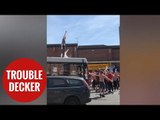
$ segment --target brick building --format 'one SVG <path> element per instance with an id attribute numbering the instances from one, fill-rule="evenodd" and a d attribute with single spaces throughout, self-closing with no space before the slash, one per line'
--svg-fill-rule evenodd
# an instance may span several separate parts
<path id="1" fill-rule="evenodd" d="M 87 58 L 89 64 L 88 65 L 90 70 L 101 69 L 105 69 L 106 66 L 110 66 L 114 65 L 119 66 L 120 64 L 120 47 L 119 45 L 115 46 L 98 45 L 94 45 L 78 46 L 78 44 L 66 44 L 66 50 L 69 49 L 68 54 L 67 52 L 68 57 L 82 57 Z M 62 52 L 61 48 L 61 44 L 51 44 L 47 45 L 47 56 L 52 57 L 50 56 L 56 57 L 60 57 Z"/>
<path id="2" fill-rule="evenodd" d="M 61 44 L 48 44 L 47 47 L 47 56 L 50 57 L 60 57 L 62 52 L 63 52 L 61 49 Z M 68 57 L 77 57 L 77 50 L 78 44 L 66 44 L 66 50 L 69 49 L 68 54 L 67 52 Z"/>
<path id="3" fill-rule="evenodd" d="M 94 70 L 95 69 L 105 69 L 106 66 L 109 66 L 107 67 L 114 65 L 119 66 L 120 62 L 120 46 L 114 46 L 98 45 L 88 45 L 86 46 L 78 46 L 78 55 L 79 57 L 83 57 L 87 58 L 87 59 L 89 63 L 89 68 Z"/>

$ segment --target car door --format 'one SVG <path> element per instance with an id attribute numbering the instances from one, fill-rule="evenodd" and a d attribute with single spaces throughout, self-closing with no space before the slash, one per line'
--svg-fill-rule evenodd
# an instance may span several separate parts
<path id="1" fill-rule="evenodd" d="M 62 78 L 49 78 L 47 84 L 47 88 L 48 86 L 47 91 L 47 103 L 50 104 L 63 104 L 65 97 L 65 90 L 67 87 L 68 86 L 66 80 Z"/>

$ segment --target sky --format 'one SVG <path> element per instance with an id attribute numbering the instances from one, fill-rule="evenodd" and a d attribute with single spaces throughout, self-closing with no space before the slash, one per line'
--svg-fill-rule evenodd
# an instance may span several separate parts
<path id="1" fill-rule="evenodd" d="M 118 15 L 48 15 L 47 18 L 47 44 L 61 44 L 65 31 L 67 31 L 66 38 L 66 43 L 78 43 L 78 45 L 120 45 L 119 34 L 120 20 L 120 16 Z"/>

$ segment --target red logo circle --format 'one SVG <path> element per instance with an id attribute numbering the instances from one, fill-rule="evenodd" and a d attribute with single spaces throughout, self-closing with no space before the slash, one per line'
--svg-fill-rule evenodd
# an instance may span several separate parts
<path id="1" fill-rule="evenodd" d="M 20 58 L 10 63 L 5 70 L 3 76 L 3 85 L 5 90 L 10 97 L 16 101 L 21 102 L 31 102 L 41 96 L 41 95 L 44 91 L 46 87 L 46 74 L 43 68 L 39 63 L 34 60 L 26 58 Z"/>

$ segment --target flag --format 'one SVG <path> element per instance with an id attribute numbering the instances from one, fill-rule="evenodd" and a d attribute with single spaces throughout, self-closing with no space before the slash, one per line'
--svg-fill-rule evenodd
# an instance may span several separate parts
<path id="1" fill-rule="evenodd" d="M 66 43 L 66 35 L 67 31 L 65 31 L 65 33 L 62 39 L 61 48 L 62 49 L 65 51 Z"/>

